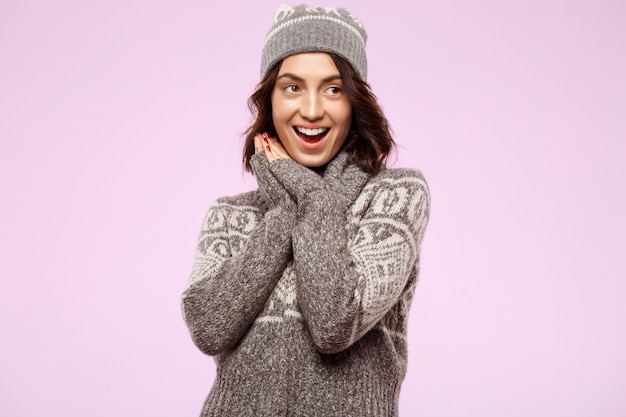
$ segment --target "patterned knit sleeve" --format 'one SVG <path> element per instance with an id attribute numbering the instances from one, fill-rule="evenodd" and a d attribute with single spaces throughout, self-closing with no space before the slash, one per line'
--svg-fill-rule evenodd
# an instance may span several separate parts
<path id="1" fill-rule="evenodd" d="M 190 331 L 193 341 L 200 350 L 209 355 L 219 354 L 233 347 L 245 333 L 256 317 L 274 288 L 291 256 L 291 230 L 295 222 L 295 207 L 290 207 L 288 201 L 284 200 L 263 214 L 256 206 L 246 205 L 231 198 L 218 200 L 206 215 L 200 235 L 192 273 L 182 296 L 183 315 Z"/>
<path id="2" fill-rule="evenodd" d="M 318 350 L 323 353 L 335 353 L 348 348 L 372 328 L 397 302 L 405 289 L 412 270 L 417 267 L 421 243 L 428 220 L 430 199 L 426 182 L 419 172 L 411 170 L 388 170 L 369 183 L 351 208 L 351 217 L 356 224 L 346 224 L 346 214 L 339 195 L 328 187 L 317 187 L 298 200 L 299 212 L 304 213 L 293 233 L 294 260 L 297 278 L 298 300 L 313 340 Z M 307 206 L 301 211 L 300 204 Z"/>

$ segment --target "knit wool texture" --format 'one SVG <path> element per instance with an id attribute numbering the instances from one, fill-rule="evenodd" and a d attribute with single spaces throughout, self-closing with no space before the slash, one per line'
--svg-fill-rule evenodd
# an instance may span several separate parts
<path id="1" fill-rule="evenodd" d="M 367 60 L 365 50 L 367 33 L 362 23 L 343 8 L 320 7 L 316 8 L 310 8 L 305 5 L 291 6 L 283 3 L 278 10 L 273 24 L 266 37 L 261 63 L 261 78 L 265 77 L 270 69 L 282 59 L 293 54 L 309 52 L 322 52 L 335 53 L 347 60 L 363 80 L 367 80 Z"/>
<path id="2" fill-rule="evenodd" d="M 182 297 L 183 314 L 194 342 L 200 350 L 215 357 L 217 368 L 216 379 L 202 409 L 201 416 L 317 416 L 368 417 L 397 416 L 400 387 L 406 373 L 407 347 L 407 317 L 419 271 L 420 247 L 429 217 L 430 198 L 427 184 L 419 171 L 407 169 L 387 169 L 372 178 L 352 164 L 345 153 L 338 154 L 320 174 L 289 159 L 268 163 L 262 153 L 253 156 L 251 161 L 259 186 L 256 191 L 219 199 L 208 211 L 201 231 L 193 270 Z"/>

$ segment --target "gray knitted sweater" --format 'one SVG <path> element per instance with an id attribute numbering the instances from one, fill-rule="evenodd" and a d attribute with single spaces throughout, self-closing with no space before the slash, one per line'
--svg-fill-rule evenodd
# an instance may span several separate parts
<path id="1" fill-rule="evenodd" d="M 388 169 L 371 178 L 348 160 L 346 153 L 339 153 L 321 173 L 307 168 L 292 160 L 278 160 L 268 165 L 263 154 L 254 155 L 251 161 L 259 186 L 256 191 L 219 199 L 210 209 L 203 224 L 192 274 L 182 296 L 183 314 L 195 344 L 204 353 L 215 356 L 217 367 L 216 379 L 202 410 L 202 416 L 360 416 L 397 416 L 399 391 L 406 372 L 407 349 L 406 342 L 407 315 L 418 276 L 420 246 L 429 215 L 429 191 L 423 176 L 417 171 L 405 169 Z"/>

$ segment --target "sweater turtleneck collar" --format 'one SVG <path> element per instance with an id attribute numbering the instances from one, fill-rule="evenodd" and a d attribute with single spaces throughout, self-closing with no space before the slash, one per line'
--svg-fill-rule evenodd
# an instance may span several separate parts
<path id="1" fill-rule="evenodd" d="M 322 177 L 334 191 L 344 196 L 348 203 L 348 207 L 352 205 L 371 176 L 371 175 L 363 171 L 357 164 L 353 162 L 350 156 L 347 152 L 343 151 L 338 153 L 330 162 L 323 167 L 323 172 L 318 172 Z"/>

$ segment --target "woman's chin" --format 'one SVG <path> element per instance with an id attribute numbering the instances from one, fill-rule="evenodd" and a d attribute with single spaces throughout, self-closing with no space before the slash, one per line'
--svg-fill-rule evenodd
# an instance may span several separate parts
<path id="1" fill-rule="evenodd" d="M 320 167 L 324 165 L 329 162 L 333 158 L 331 158 L 324 154 L 314 155 L 298 154 L 300 155 L 292 156 L 294 160 L 295 160 L 302 165 L 309 168 L 315 168 Z"/>

